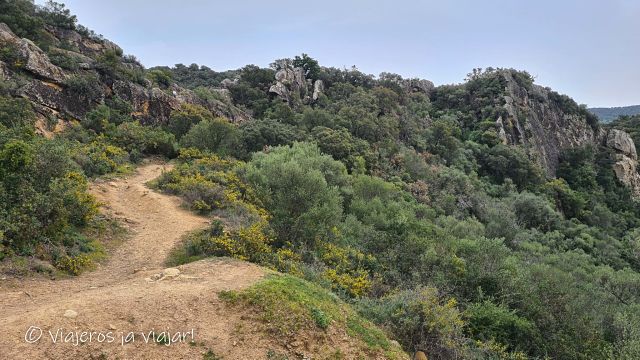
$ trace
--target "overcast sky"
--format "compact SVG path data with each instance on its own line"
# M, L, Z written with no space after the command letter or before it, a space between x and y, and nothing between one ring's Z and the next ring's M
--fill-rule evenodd
M119 44L128 53L135 55L146 66L199 63L218 71L237 68L249 64L266 66L275 59L294 56L305 51L325 66L348 67L355 65L364 72L376 75L384 71L397 73L406 77L426 78L437 84L458 83L475 67L510 67L527 70L536 77L536 82L553 88L591 106L619 106L640 104L640 0L446 0L343 0L289 1L241 0L219 1L191 0L58 0L66 3L81 23Z

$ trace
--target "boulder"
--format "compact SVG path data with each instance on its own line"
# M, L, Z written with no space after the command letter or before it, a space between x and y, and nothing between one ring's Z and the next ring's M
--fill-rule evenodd
M638 171L637 151L634 142L629 134L621 130L616 129L612 129L602 135L604 140L604 145L614 151L614 158L615 162L612 166L615 174L619 181L630 188L635 198L640 198L640 175Z
M637 160L637 155L636 148L632 139L630 135L623 131L617 129L613 129L608 132L606 139L606 146L634 160Z
M226 78L220 82L220 86L226 89L227 89L232 86L236 84L237 82L237 80L232 80L228 78Z
M313 92L312 97L313 101L317 101L319 97L324 91L324 84L322 80L316 80L313 85Z
M67 309L63 315L64 317L74 319L72 318L76 318L78 315L79 314L75 311L70 309L68 311Z
M637 168L638 164L637 161L623 155L623 156L618 157L616 163L613 164L613 169L615 173L617 178L624 184L628 186L633 192L635 197L640 197L640 176Z
M288 60L282 60L276 63L279 68L275 75L276 83L270 87L269 92L277 94L282 100L293 106L294 99L305 99L308 95L309 92L307 79L305 78L304 69L296 67Z
M6 24L0 22L0 46L4 47L9 45L15 47L17 52L17 56L20 60L21 64L20 66L37 77L58 83L62 83L66 78L64 71L57 66L52 64L46 54L30 40L26 39L21 39L14 34Z
M415 92L422 92L428 95L435 89L435 85L431 81L422 79L405 79L404 82L404 87L408 90Z
M291 102L291 98L289 90L284 83L280 82L277 82L277 83L271 86L269 90L269 92L277 94L281 99L287 102Z
M176 277L180 275L180 270L176 268L166 268L168 269L164 269L162 273L162 278L172 278Z

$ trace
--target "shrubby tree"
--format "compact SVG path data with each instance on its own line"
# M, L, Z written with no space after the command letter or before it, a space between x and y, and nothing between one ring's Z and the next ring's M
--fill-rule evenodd
M178 140L182 138L191 128L193 126L205 120L212 120L214 117L212 113L207 109L199 105L183 104L180 110L174 111L171 114L166 127L168 131L175 135Z
M204 151L208 151L224 155L231 154L237 149L238 135L238 129L226 119L222 118L215 118L213 119L206 119L193 126L180 140L180 144L184 147L193 147Z
M289 241L298 246L311 245L323 237L328 235L341 219L341 198L339 188L346 183L346 170L344 165L321 153L315 145L300 143L296 143L291 146L274 147L265 153L257 153L247 165L244 175L249 183L255 187L260 198L273 217L272 225L278 237L280 244Z

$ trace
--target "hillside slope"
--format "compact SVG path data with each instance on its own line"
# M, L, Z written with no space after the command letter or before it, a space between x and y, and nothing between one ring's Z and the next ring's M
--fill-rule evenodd
M640 105L635 105L631 106L602 108L589 108L589 111L596 115L601 121L605 123L609 123L614 120L621 116L631 116L635 115L640 114Z
M305 338L286 341L266 333L259 317L252 318L219 298L221 292L249 288L271 272L249 263L224 258L205 260L165 270L163 264L169 251L177 244L185 233L205 226L210 222L181 208L179 199L151 191L144 184L172 167L154 163L141 166L133 176L112 181L95 183L92 190L104 205L104 210L127 223L132 237L116 249L110 258L95 271L76 277L54 281L39 279L11 279L0 282L0 358L87 358L186 359L222 357L226 359L265 358L270 351L284 356L299 353L316 358L328 357L339 350L350 359L360 355L370 358L384 358L355 337L347 336L340 327L332 326L328 335L302 346L291 347L291 342ZM172 344L161 336L162 331L169 331L172 339L176 331L190 334ZM31 326L40 328L27 336L43 335L32 344L24 340ZM95 332L93 340L79 340L81 331ZM394 359L405 357L398 348L388 345ZM154 330L157 338L148 340L142 336ZM113 341L98 337L98 333L111 334ZM55 336L59 329L62 334L55 344L49 332ZM129 332L135 332L132 338L127 338ZM258 317L261 311L252 311Z
M260 349L270 358L299 357L301 350L335 357L393 357L399 347L368 321L383 329L408 353L423 351L431 359L640 359L640 209L636 149L631 137L617 125L634 132L636 118L606 127L571 98L535 84L530 73L513 69L474 69L461 84L437 86L425 79L406 79L390 72L374 76L357 70L324 67L307 54L278 60L266 68L251 65L223 73L197 65L145 69L113 44L82 27L59 3L38 6L29 0L0 1L0 40L0 268L8 278L28 275L30 271L80 276L55 282L32 280L7 282L5 318L12 324L9 346L28 350L17 329L42 315L52 327L60 316L80 322L86 319L75 294L86 296L98 320L124 314L112 327L179 325L201 311L224 316L227 308L241 314L230 348L216 349L214 341L182 351L215 359L219 351L243 357L234 351ZM106 223L92 194L114 205L114 215L129 214L137 236L95 273L87 273L103 253L98 230ZM172 158L174 166L148 185L165 193L159 196L138 184L102 183L104 190L87 191L96 178L126 174L150 157ZM170 294L164 314L148 308L143 292L160 303L160 291ZM255 277L220 293L239 269ZM161 281L164 255L183 268L165 271L166 279ZM124 300L131 306L119 308L103 299ZM207 317L193 320L219 330ZM263 277L266 267L285 274ZM193 298L173 296L174 286ZM178 242L180 233L192 229L197 230ZM82 356L90 347L71 350Z

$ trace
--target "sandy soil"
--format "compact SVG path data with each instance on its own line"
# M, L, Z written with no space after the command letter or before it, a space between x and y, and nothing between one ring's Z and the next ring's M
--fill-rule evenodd
M210 350L226 359L249 359L264 358L269 347L268 339L257 333L253 337L251 329L238 331L243 322L240 315L232 312L218 298L219 291L244 288L264 277L264 270L255 265L228 259L209 259L178 267L179 273L173 269L164 269L163 263L169 251L185 233L206 226L209 221L180 208L180 199L151 191L144 184L169 168L166 164L153 163L141 166L134 175L122 179L94 184L92 191L104 205L104 211L124 220L132 231L131 237L111 254L110 259L95 270L77 277L59 280L33 279L6 279L0 282L0 359L202 359L204 353ZM173 344L163 340L162 331L168 331ZM148 334L154 330L159 344ZM175 332L184 332L179 337Z

